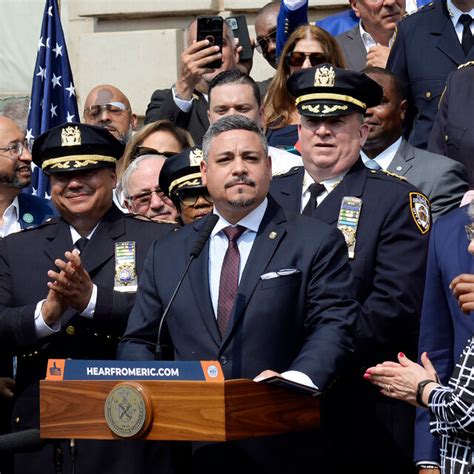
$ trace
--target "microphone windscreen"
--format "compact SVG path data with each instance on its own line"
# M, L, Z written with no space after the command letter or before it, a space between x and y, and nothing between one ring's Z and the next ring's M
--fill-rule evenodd
M207 219L201 230L198 238L195 244L190 253L191 256L195 258L198 257L202 250L212 231L219 219L219 217L215 214L210 214Z
M40 429L28 429L30 430L21 431L0 436L0 452L21 452L38 449L44 445L45 441L40 438Z

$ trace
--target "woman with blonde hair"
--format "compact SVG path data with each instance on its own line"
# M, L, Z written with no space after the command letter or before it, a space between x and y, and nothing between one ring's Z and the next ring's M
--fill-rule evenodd
M286 85L286 81L293 72L300 69L312 67L325 62L330 63L338 67L345 68L346 64L341 50L334 37L321 28L310 24L299 26L291 35L282 51L275 76L269 86L264 102L263 122L266 132L269 145L280 147L293 147L298 140L297 127L299 120L299 115L296 110L294 99L288 91Z
M119 178L132 161L139 156L146 154L158 154L168 157L181 152L186 148L194 146L194 142L189 132L175 125L170 120L160 120L146 125L136 132L126 146L124 154L121 160L122 164L121 169L118 171Z

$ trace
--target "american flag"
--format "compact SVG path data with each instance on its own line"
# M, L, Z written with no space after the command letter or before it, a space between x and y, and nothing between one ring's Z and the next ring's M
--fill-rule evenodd
M33 78L31 97L27 126L26 138L31 143L38 136L51 128L66 122L80 122L77 104L76 94L60 17L57 0L46 0L40 38L38 42L38 50ZM48 197L49 191L49 183L47 178L40 169L33 165L32 185L25 191L39 196Z

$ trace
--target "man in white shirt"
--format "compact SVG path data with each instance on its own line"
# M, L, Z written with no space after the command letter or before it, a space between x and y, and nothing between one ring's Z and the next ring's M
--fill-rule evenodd
M222 118L211 125L203 140L202 178L214 202L214 213L218 219L203 250L190 267L188 275L169 310L166 321L177 360L215 360L220 362L225 378L264 378L275 374L326 391L341 373L352 354L352 328L358 313L358 306L352 298L352 282L343 241L338 231L316 220L285 211L267 194L272 177L265 136L255 123L246 117L235 115ZM119 346L118 358L133 360L149 360L154 358L159 320L188 261L189 250L194 246L210 216L206 216L156 244L150 254L126 332ZM195 447L192 472L209 474L247 472L272 473L309 472L319 464L315 454L321 447L315 433L309 432Z

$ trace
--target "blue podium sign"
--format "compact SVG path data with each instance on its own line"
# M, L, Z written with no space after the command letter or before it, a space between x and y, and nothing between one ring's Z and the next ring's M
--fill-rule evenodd
M124 361L56 359L49 359L46 376L46 380L152 380L195 381L222 382L224 378L221 366L218 361Z

